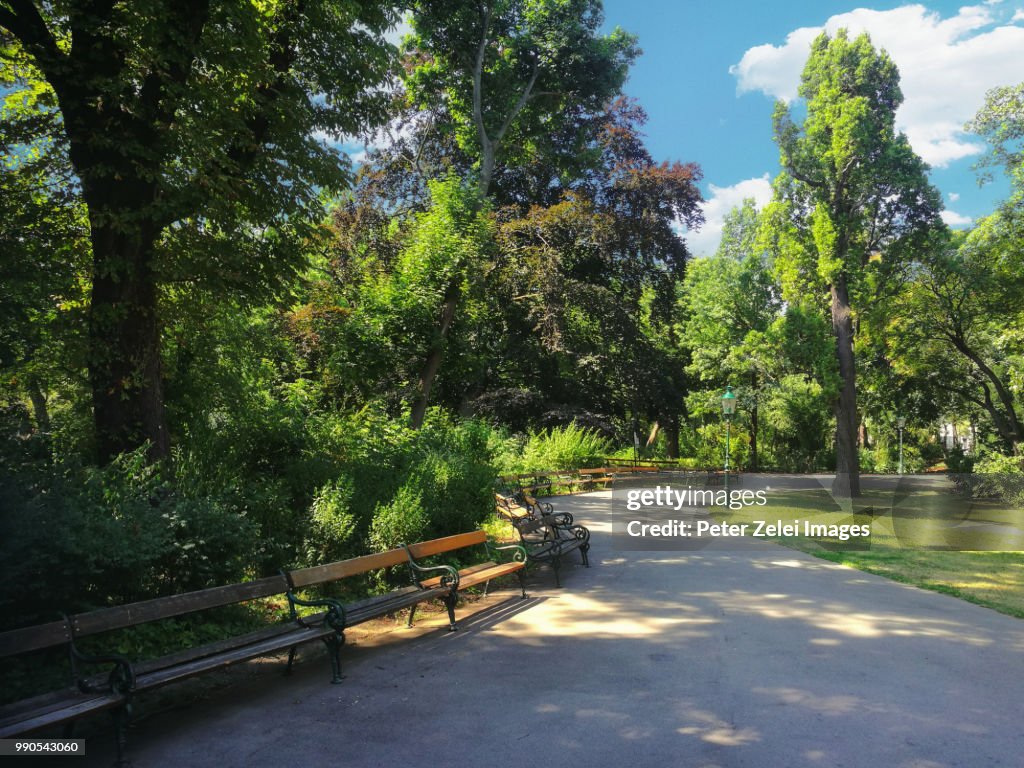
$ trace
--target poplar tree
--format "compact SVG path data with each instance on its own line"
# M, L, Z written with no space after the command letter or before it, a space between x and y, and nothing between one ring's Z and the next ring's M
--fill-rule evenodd
M940 227L941 197L928 181L926 164L914 153L905 135L895 129L895 114L902 101L897 68L886 52L876 50L865 33L852 40L842 28L833 39L823 32L814 42L797 91L806 104L806 117L796 122L788 105L778 102L772 119L783 172L775 185L775 195L766 219L775 222L776 269L790 295L812 292L826 295L834 338L838 377L831 401L836 423L836 475L832 494L841 498L860 496L857 438L858 419L855 356L855 331L860 308L884 295Z

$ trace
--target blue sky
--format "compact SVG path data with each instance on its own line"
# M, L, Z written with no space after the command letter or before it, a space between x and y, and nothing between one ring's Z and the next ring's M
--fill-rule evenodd
M771 137L771 113L775 98L792 99L810 42L822 28L850 27L853 32L867 30L876 46L886 48L900 69L905 101L896 119L918 153L933 166L932 181L943 194L948 223L962 227L990 212L1008 190L1003 179L980 189L972 166L984 149L978 139L962 132L963 123L974 115L989 87L1024 82L1024 0L980 1L973 5L931 0L925 4L875 2L868 5L830 0L790 0L778 3L739 1L717 3L662 0L604 0L607 28L618 25L638 35L643 54L632 70L626 89L648 111L647 144L656 159L695 161L703 167L706 224L702 231L686 237L696 255L716 249L723 215L746 196L766 201L771 178L778 172L778 153Z

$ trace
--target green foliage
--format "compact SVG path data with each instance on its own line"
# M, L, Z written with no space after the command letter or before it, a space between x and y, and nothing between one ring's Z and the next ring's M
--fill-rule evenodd
M635 38L617 28L607 35L599 33L604 16L597 0L545 0L530 2L501 0L479 4L462 0L415 2L412 19L413 33L405 42L406 49L417 53L406 79L406 88L418 108L443 111L461 149L479 161L482 193L487 194L499 150L509 164L519 164L539 156L578 166L579 159L572 156L591 127L585 117L601 110L622 87L629 65L638 53Z
M4 474L2 484L3 507L0 576L19 588L5 592L2 612L8 619L47 616L58 611L73 611L217 585L240 579L260 530L228 494L211 495L191 485L184 476L164 475L160 466L147 464L144 449L121 456L105 469L69 465L35 469L33 476Z
M549 470L558 471L600 466L603 458L609 455L611 447L610 441L593 430L572 424L563 427L531 432L524 447L520 466L515 471Z
M726 424L719 422L713 422L700 427L696 431L697 438L694 455L696 467L708 469L718 469L724 467L727 444L729 448L730 462L730 469L743 469L749 465L750 436L747 432L734 423L728 431L728 444Z
M423 507L422 496L414 487L402 486L389 504L378 504L374 510L370 533L370 545L376 551L385 551L428 538L427 533L430 526L430 521Z
M327 562L358 555L360 542L358 538L359 520L352 510L353 484L350 479L344 477L338 480L329 482L320 488L314 496L310 511L310 533L307 545L307 559L313 563Z

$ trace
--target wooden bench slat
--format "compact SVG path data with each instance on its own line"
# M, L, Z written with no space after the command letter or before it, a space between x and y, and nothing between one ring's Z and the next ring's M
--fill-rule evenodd
M70 635L67 623L64 619L44 624L6 631L0 634L0 657L24 653L51 647L65 643L70 639Z
M246 635L209 643L199 647L188 649L159 658L134 664L133 668L137 675L145 674L176 665L181 664L230 650L236 647L252 645L278 636L296 632L296 623L289 622L253 632ZM319 619L310 616L309 623L316 623Z
M165 597L78 614L72 616L72 624L76 636L84 636L177 616L201 610L220 607L287 592L287 582L283 576L278 575L257 580Z
M383 553L378 553L311 567L290 572L290 579L297 590L309 586L342 579L347 577L407 563L407 558L404 549L394 549Z
M363 600L361 605L351 610L346 605L346 626L353 626L406 608L426 600L443 597L449 593L448 587L441 587L422 589L413 587L412 591L403 592L396 596L392 593L388 595L387 599L368 604Z
M409 550L414 558L423 558L465 547L481 544L486 541L486 533L482 531L475 531L467 533L459 534L421 543L410 545Z
M8 712L6 707L0 711L0 738L7 738L31 732L48 726L61 724L93 712L103 711L118 706L124 701L120 694L108 693L88 694L73 690L67 690L61 692L19 702L16 712ZM35 709L23 707L44 699L50 699Z
M471 587L497 578L506 575L512 574L524 567L526 563L518 562L512 562L503 564L496 564L485 570L480 570L468 575L465 579L460 579L460 589Z
M153 689L180 680L237 663L283 651L300 644L333 634L333 630L328 627L313 627L309 628L295 628L293 632L271 638L212 656L208 656L186 663L153 671L149 673L136 676L136 690L140 691Z
M459 570L460 582L460 589L464 578L471 576L478 571L487 569L498 565L494 562L490 561ZM421 584L425 587L439 586L442 577L438 576L422 581Z

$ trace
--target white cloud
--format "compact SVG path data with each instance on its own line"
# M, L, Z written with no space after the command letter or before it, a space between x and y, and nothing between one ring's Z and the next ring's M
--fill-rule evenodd
M973 219L971 217L960 214L950 210L943 210L940 215L943 221L950 227L965 227L973 223Z
M943 167L952 162L984 151L980 141L963 133L963 124L971 119L983 102L984 93L993 86L1024 82L1024 28L996 21L1007 14L996 8L979 5L962 7L956 15L946 19L918 3L884 11L861 8L829 18L823 27L803 27L790 32L782 46L767 44L750 48L730 71L738 80L738 92L758 91L786 101L794 99L811 41L825 28L831 35L844 26L854 35L867 30L875 46L887 50L899 69L905 100L897 115L897 127L906 133L916 151L933 166ZM1024 18L1020 10L1013 19Z
M948 192L948 199L952 202L957 202L960 198L960 194L955 192Z
M1024 10L1018 8L1011 19L1011 22L1024 21Z
M734 208L740 206L746 198L753 198L759 210L771 200L772 190L769 174L765 172L763 176L744 180L728 187L719 187L713 184L709 185L710 196L703 206L705 221L699 232L688 232L684 235L690 251L694 256L711 255L717 250L721 237L726 214Z

